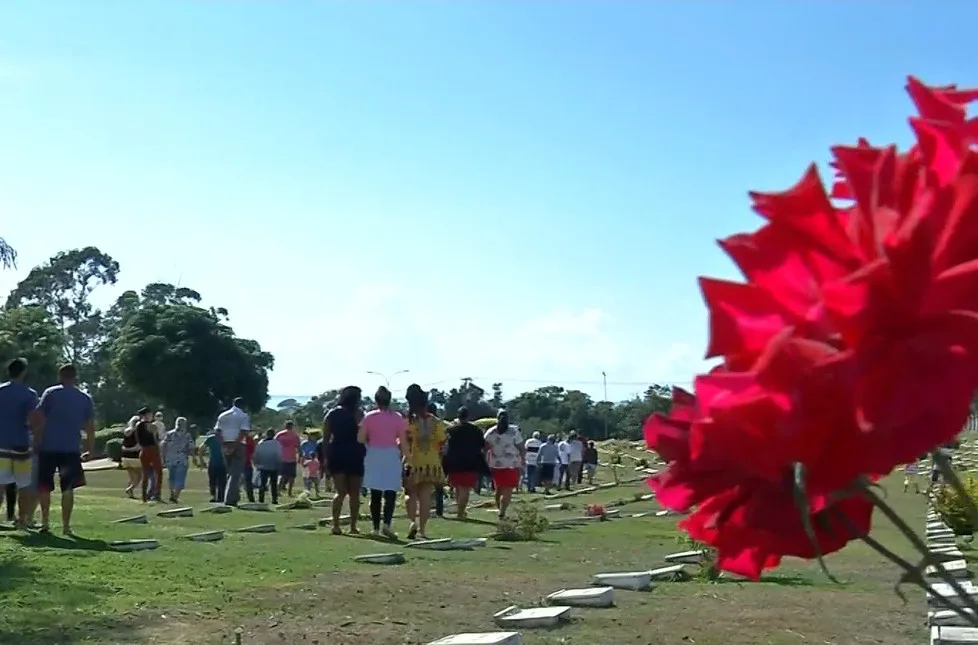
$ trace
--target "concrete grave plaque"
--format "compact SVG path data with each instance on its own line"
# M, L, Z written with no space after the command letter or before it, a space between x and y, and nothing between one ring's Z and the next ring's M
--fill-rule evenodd
M642 512L638 513L634 513L629 516L632 518L640 518L650 516L651 514L647 512Z
M546 598L547 604L564 605L574 607L596 607L605 608L613 606L613 588L608 586L577 589L565 589L549 594Z
M441 538L437 540L419 540L409 543L407 546L413 549L425 549L429 551L450 551L452 548L452 538Z
M668 509L665 509L655 512L655 516L658 517L664 517L670 515L671 513Z
M654 500L655 498L655 494L653 493L646 493L648 494L643 494L639 499L639 501L645 501Z
M497 625L502 627L539 628L553 627L562 622L569 620L571 607L567 606L554 606L525 609L521 610L514 605L494 614L493 618Z
M332 498L322 498L324 499L319 499L311 501L310 504L313 508L318 508L327 507L332 504Z
M312 522L313 523L308 523L297 525L291 528L299 530L315 531L318 528L316 523Z
M931 645L978 645L978 629L971 627L939 626L933 626L931 629Z
M273 524L259 524L242 528L237 530L237 532L242 533L270 533L276 531L276 526Z
M653 580L665 580L680 581L689 579L689 575L686 571L683 563L650 570L650 575Z
M925 527L927 531L940 530L951 530L943 521L937 520L927 522Z
M111 550L116 551L128 552L146 550L151 550L159 548L160 544L158 540L152 539L135 539L133 540L123 540L110 542L108 546Z
M255 511L272 511L268 504L251 502L246 502L245 503L241 503L236 507L240 510Z
M946 608L943 605L935 601L935 596L940 596L956 606L961 606L965 599L960 597L949 583L932 583L927 594L928 604L933 607L942 609ZM961 585L965 593L973 599L978 595L978 589L969 581L961 581Z
M931 551L931 555L940 562L946 562L955 560L959 560L964 558L963 552L955 548L953 549Z
M403 564L405 561L405 554L398 552L392 553L385 553L367 554L355 556L354 561L359 562L373 564L394 565Z
M602 489L607 489L612 488L618 485L616 482L607 482L599 485L595 488ZM582 489L582 493L585 490L589 490L587 489Z
M553 511L567 510L570 509L570 504L566 503L558 503L556 504L548 504L544 506L544 510Z
M201 513L220 514L225 514L233 512L233 507L222 504L214 504L200 510Z
M968 569L968 563L963 559L944 561L941 566L943 570L943 574L939 571L937 567L929 566L925 569L925 575L929 577L939 577L945 574L955 578L970 578L972 574Z
M478 547L485 547L487 544L487 538L464 538L462 539L455 539L451 540L452 546L457 549L470 549Z
M224 532L219 530L210 531L195 533L183 537L188 540L200 542L210 542L219 541L224 539Z
M972 626L974 623L974 612L968 608L963 610L972 617L970 621L964 618L956 612L948 609L932 610L928 612L928 623L932 626Z
M180 517L193 517L193 507L182 507L180 508L164 510L157 513L159 517L169 518Z
M484 633L468 633L449 636L429 643L428 645L522 645L522 640L521 635L517 632L486 632Z
M671 563L676 563L697 564L703 561L705 554L705 550L692 550L666 555L664 561Z
M114 521L113 523L122 524L147 524L148 520L147 515L143 514L141 515L133 516L120 519Z
M609 586L618 589L646 591L652 588L652 576L650 571L644 571L640 572L600 573L593 576L593 584Z

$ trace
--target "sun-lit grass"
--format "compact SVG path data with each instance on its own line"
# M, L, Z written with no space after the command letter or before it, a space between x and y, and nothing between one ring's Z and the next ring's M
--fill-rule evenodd
M122 497L123 473L114 471L89 474L89 486L79 491L75 539L30 537L9 530L0 534L0 643L221 643L240 625L245 643L285 642L356 643L422 643L452 632L492 630L491 613L511 604L534 605L547 591L587 584L590 575L599 571L640 570L662 565L664 555L678 549L674 518L628 518L545 532L539 542L497 544L467 552L436 552L407 549L408 563L399 567L374 567L353 562L354 555L405 547L294 528L328 515L328 508L296 511L247 512L164 519L155 514L171 505L144 504ZM606 642L677 643L687 636L698 644L831 642L906 644L922 640L923 606L903 607L890 590L896 574L865 547L856 543L829 560L833 570L846 584L835 588L809 562L793 562L761 584L691 582L659 585L652 593L618 592L616 609L577 613L582 619L558 631L526 633L526 643ZM632 501L648 488L640 482L559 500L573 508L545 513L551 518L581 515L586 504L626 501L622 515L658 510L654 501ZM472 509L470 522L432 519L431 537L478 537L494 532L495 516L493 509ZM158 550L128 554L106 551L108 540L155 537L163 543ZM207 506L204 473L194 470L183 503L199 510ZM896 492L890 498L904 512L919 518L923 512L922 498ZM199 543L181 539L190 533L215 529L229 531L222 542ZM276 534L240 534L233 530L258 523L275 523ZM114 519L147 512L149 525L113 524ZM899 544L892 530L881 524L876 535L890 544ZM839 620L813 620L815 610L830 612ZM520 497L542 506L541 495ZM868 627L873 628L873 640L860 640ZM395 521L403 533L407 522L402 516Z

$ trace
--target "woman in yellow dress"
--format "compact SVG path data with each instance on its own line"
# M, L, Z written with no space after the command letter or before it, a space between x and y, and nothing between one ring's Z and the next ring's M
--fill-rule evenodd
M442 447L447 440L446 427L442 420L427 411L428 395L418 384L412 384L407 389L405 397L408 405L408 426L406 434L409 446L409 460L405 463L404 474L404 486L407 496L406 502L408 516L411 522L408 539L427 539L426 528L431 510L433 492L436 486L443 485L445 477L442 465Z

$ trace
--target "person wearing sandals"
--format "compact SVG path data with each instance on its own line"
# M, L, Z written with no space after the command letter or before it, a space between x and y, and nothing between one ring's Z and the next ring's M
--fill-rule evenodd
M37 411L39 424L42 428L38 450L38 494L42 518L41 532L48 532L51 496L55 480L55 473L58 474L61 493L62 526L65 535L72 535L71 525L74 503L74 490L85 485L86 481L81 462L94 450L95 435L94 424L94 407L91 397L74 386L78 372L73 364L66 364L59 369L59 384L46 389L40 398ZM84 458L81 449L81 433L84 429L86 437L86 450Z
M408 425L406 433L408 445L409 458L405 461L404 476L405 488L407 492L407 511L411 523L408 539L427 539L426 529L431 510L432 496L435 487L444 484L444 472L441 460L442 447L446 440L446 428L442 420L428 412L428 394L418 384L411 384L407 389L405 397L408 405Z
M497 414L497 423L484 434L495 491L495 498L499 519L505 519L513 492L519 485L525 458L524 441L518 430L509 424L508 412L501 410Z
M380 386L373 397L378 408L365 414L359 429L358 440L366 446L364 486L370 493L370 511L374 536L382 535L393 540L398 539L391 526L397 498L397 492L401 489L402 463L410 460L407 445L406 431L407 423L398 412L390 409L392 394L386 387Z
M355 386L347 386L341 391L337 406L331 409L325 416L323 424L323 439L325 446L324 450L336 493L332 503L332 534L337 535L342 534L340 517L344 501L349 496L350 520L350 534L359 534L357 524L359 511L361 490L364 474L365 447L358 440L358 426L362 413L359 408L362 396L360 388Z
M466 519L466 511L471 491L477 484L479 477L489 473L485 458L486 445L482 431L469 421L469 410L463 406L458 409L456 423L447 429L447 440L442 464L450 484L455 490L455 497L457 505L457 517L461 520Z
M135 490L140 486L142 479L142 465L140 459L141 448L136 437L136 424L141 420L137 414L130 418L123 437L122 442L121 467L126 471L129 481L125 491L126 495L131 499L135 499Z
M175 427L164 434L161 445L162 460L167 471L170 493L169 498L171 502L178 503L180 494L185 487L190 460L195 458L195 447L193 439L188 429L188 423L186 417L178 417L175 422Z
M14 520L17 527L26 528L30 518L28 512L33 516L32 460L36 429L32 429L32 422L39 399L37 393L24 382L28 366L26 360L18 358L9 362L7 369L7 381L0 384L0 486L6 489L8 519ZM14 511L15 501L17 509L16 517Z

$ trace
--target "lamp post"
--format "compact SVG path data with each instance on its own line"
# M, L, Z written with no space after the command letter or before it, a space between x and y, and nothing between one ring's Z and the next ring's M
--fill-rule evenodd
M375 371L366 371L367 374L375 375L380 377L384 380L386 385L389 390L390 388L390 380L396 376L407 373L410 371L407 369L396 371L389 375L389 376L383 373Z
M604 439L608 439L608 406L606 405L604 416ZM602 371L604 394L604 399L606 404L608 403L607 386L607 376L605 371Z

